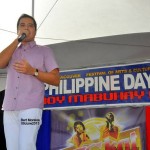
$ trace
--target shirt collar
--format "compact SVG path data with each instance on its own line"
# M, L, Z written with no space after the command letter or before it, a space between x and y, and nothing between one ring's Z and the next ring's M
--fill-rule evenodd
M28 49L33 48L36 44L36 42L34 41L30 41L32 42L29 42L25 45L21 44L19 47L19 48Z

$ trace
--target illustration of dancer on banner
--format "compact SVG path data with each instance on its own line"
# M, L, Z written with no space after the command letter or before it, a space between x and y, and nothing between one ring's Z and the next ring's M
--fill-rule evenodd
M118 138L119 134L119 127L115 125L114 126L114 121L115 117L113 113L112 112L108 112L105 117L106 119L106 125L102 127L101 127L100 131L101 129L102 137L101 135L100 139L103 139L107 137L112 137L116 139Z
M74 124L74 131L77 133L71 138L71 142L76 146L74 147L79 147L85 144L89 144L91 142L90 138L85 131L85 127L83 123L80 121L76 121Z

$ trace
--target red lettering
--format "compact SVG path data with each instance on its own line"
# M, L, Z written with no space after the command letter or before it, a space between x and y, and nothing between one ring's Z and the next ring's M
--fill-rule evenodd
M52 105L57 103L62 104L65 100L65 96L50 96L48 97L44 97L44 104L48 104Z
M74 103L80 102L84 102L83 97L83 95L70 95L68 98L68 103L69 103L76 102Z

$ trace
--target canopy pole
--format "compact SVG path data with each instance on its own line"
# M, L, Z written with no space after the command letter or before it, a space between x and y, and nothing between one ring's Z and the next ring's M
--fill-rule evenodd
M34 17L34 0L32 0L32 17Z

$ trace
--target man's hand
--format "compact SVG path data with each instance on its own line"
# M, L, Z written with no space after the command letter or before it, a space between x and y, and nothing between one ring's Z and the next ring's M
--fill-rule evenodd
M27 60L24 59L20 61L16 61L13 66L16 71L20 73L31 75L34 75L35 69L29 64Z
M29 31L27 30L19 30L17 33L18 37L19 37L24 33L25 33L27 37L29 33Z

